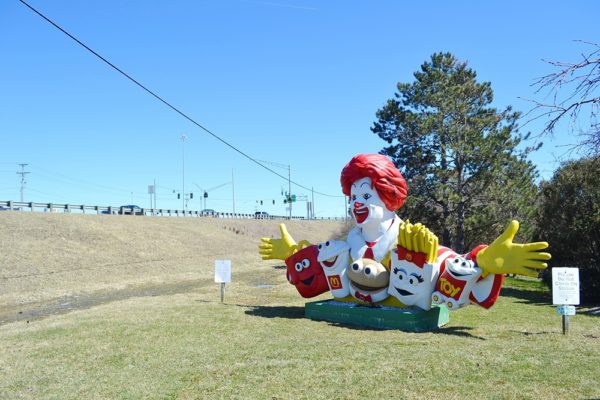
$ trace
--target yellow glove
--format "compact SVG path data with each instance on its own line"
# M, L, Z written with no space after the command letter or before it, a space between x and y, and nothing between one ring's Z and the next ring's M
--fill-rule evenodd
M420 223L413 225L408 220L400 224L398 238L398 244L410 251L419 252L427 254L427 262L432 264L435 260L437 255L438 245L438 238L428 229Z
M281 239L275 239L263 237L259 246L259 253L262 257L263 260L275 259L284 260L297 251L298 245L292 237L287 231L285 224L281 223L279 227L281 235Z
M512 242L519 228L519 221L513 220L505 231L490 245L478 253L476 258L479 266L487 273L502 274L517 274L532 277L537 277L540 270L547 268L547 263L543 262L550 259L552 254L538 251L548 248L548 242L539 242L523 244L516 244Z

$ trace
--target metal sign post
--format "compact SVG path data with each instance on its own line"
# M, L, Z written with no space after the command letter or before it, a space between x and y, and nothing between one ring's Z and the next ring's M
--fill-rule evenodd
M565 336L569 330L569 317L576 314L576 311L574 305L579 305L580 301L579 294L579 268L552 268L552 284L553 304L558 305L557 310L557 314L562 316L562 330Z
M221 302L223 302L224 298L225 284L231 282L231 260L215 260L215 282L220 284L220 292Z

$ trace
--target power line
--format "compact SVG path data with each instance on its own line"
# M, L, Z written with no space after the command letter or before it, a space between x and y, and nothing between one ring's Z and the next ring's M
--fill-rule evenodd
M177 113L225 145L246 158L277 176L285 180L289 179L263 164L246 153L220 137L174 106L153 91L148 88L85 44L33 7L23 0L18 0L25 6L63 33L122 75L152 96ZM337 195L332 195L316 191L313 192L317 194L328 197L344 197ZM310 191L311 189L293 181L289 181L299 187Z

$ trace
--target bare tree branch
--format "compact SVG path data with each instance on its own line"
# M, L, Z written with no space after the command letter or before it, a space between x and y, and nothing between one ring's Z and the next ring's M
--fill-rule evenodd
M532 121L542 118L547 120L540 135L553 134L560 121L567 120L572 124L570 128L573 132L575 122L590 126L580 131L581 142L574 146L588 155L600 155L600 123L598 119L600 108L600 44L582 41L577 41L592 47L589 53L581 55L581 61L575 62L544 61L559 70L537 79L531 86L537 87L536 94L547 91L547 96L551 96L552 102L547 102L525 99L533 104L533 108L523 116L526 120L525 125ZM589 120L582 120L582 111L587 112L586 116Z

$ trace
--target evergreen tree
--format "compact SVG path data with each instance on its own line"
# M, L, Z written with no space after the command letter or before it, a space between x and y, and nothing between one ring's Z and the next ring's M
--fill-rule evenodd
M371 130L389 144L380 152L391 157L409 183L409 198L400 213L402 217L421 222L440 235L440 242L462 253L468 245L490 240L500 233L511 218L526 220L532 215L536 189L534 184L535 170L525 158L529 149L518 152L517 148L522 138L517 129L519 114L509 108L499 111L489 105L494 100L490 82L478 83L476 73L449 53L437 53L421 66L421 70L414 73L415 81L411 83L398 83L395 97L376 113L377 120Z
M565 163L554 175L550 182L542 182L538 234L550 243L552 255L551 267L578 267L580 271L580 284L582 303L600 302L600 160L591 158ZM548 269L543 275L544 280L551 286L551 273Z

